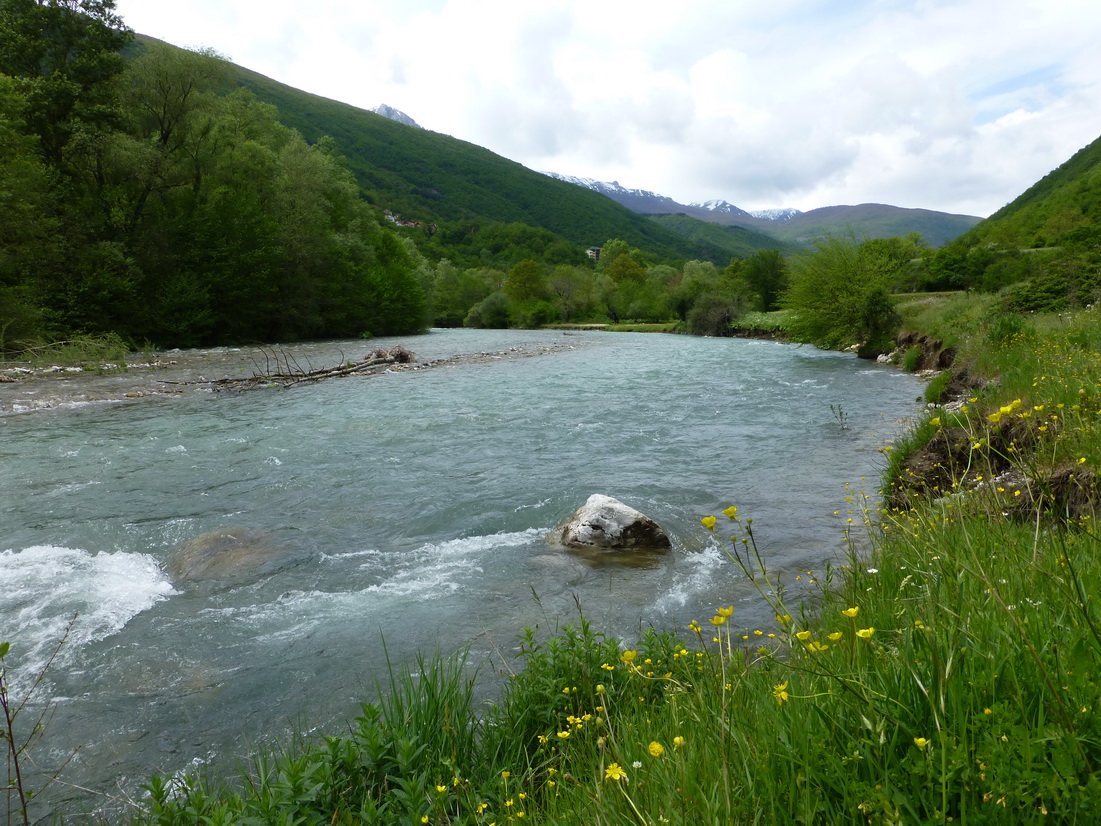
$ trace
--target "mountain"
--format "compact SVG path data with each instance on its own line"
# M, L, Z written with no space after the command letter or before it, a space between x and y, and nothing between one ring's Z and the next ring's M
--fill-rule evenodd
M713 200L705 202L689 204L689 206L695 209L703 210L720 215L730 215L744 217L753 217L752 213L743 210L724 200Z
M975 216L957 215L921 209L909 209L880 204L863 204L855 206L831 206L803 212L793 209L776 209L750 213L724 200L716 200L686 205L649 191L626 189L616 182L608 183L551 173L543 173L600 193L637 212L649 215L681 214L707 222L751 230L791 244L807 245L826 237L851 234L860 239L882 238L919 232L930 246L939 247L965 232L982 220Z
M595 192L547 177L477 145L425 129L413 129L379 114L298 90L241 67L235 67L237 84L253 92L261 100L278 108L280 121L300 132L310 143L329 135L363 189L366 198L380 209L388 209L408 220L429 223L451 222L471 229L486 222L523 224L548 230L577 246L589 247L617 238L666 260L694 258L698 245ZM718 248L707 258L723 265L730 259Z
M744 259L762 250L777 250L785 254L793 254L801 251L798 245L736 225L723 225L702 220L682 213L651 216L651 220L683 236L692 243L700 245L699 249L719 248L727 252L728 258Z
M1077 152L1068 160L959 239L960 245L970 247L987 244L1013 248L1033 248L1058 245L1061 238L1072 232L1081 232L1101 226L1101 137Z
M548 177L599 193L637 213L645 215L683 211L685 207L671 198L645 190L624 188L617 181L603 182L588 178L564 175L552 172L542 172Z
M800 213L786 220L761 223L761 219L756 219L754 226L779 238L798 244L809 244L826 237L851 235L861 240L906 235L917 231L931 247L940 247L972 228L982 220L978 217L880 204L861 204L824 207Z
M409 126L417 128L422 128L409 115L397 109L386 104L381 104L370 111L397 122Z
M770 209L750 211L750 215L757 218L774 221L785 221L802 214L800 210L789 208L777 208Z

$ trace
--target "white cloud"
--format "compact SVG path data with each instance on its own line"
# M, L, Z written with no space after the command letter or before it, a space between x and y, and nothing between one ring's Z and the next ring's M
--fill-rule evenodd
M874 201L984 215L996 209L1101 133L1101 51L1096 48L1101 19L1094 0L777 0L764 4L701 0L676 7L654 0L551 0L529 5L505 0L314 1L307 6L287 0L118 0L118 10L134 29L181 45L210 45L247 67L315 93L369 108L383 101L405 111L426 127L472 141L534 168L611 180L689 201L723 198L747 208L787 205L801 207Z

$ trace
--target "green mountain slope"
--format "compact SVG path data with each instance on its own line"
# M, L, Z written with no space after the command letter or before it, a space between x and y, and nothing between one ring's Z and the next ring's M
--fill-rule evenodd
M794 244L736 225L723 225L709 222L683 214L651 215L651 220L682 236L689 242L696 245L700 254L695 258L710 258L709 251L716 249L722 250L727 258L746 258L761 250L777 250L785 254L797 252L799 248Z
M1079 151L1068 160L959 239L960 243L969 247L985 243L1014 248L1030 248L1057 245L1065 234L1081 227L1095 227L1101 223L1101 137Z
M547 229L580 246L600 245L610 238L621 238L633 246L666 258L694 258L694 246L679 235L636 214L602 196L537 173L481 147L445 135L397 123L371 112L298 90L238 66L240 85L252 91L259 99L278 107L280 120L312 142L325 135L332 137L371 201L380 208L388 208L406 218L429 221L522 223Z
M919 232L926 243L933 247L942 246L977 224L981 219L977 217L945 213L929 210L904 208L882 204L861 204L853 206L832 206L810 210L785 221L773 221L758 229L783 240L796 244L807 244L826 237L853 235L859 240L905 236L913 232Z

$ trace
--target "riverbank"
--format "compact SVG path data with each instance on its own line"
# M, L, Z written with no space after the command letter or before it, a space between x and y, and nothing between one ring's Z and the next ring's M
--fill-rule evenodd
M260 380L276 371L303 373L325 367L337 368L354 363L373 351L393 346L411 348L422 342L428 355L419 358L414 350L411 361L386 365L388 371L418 370L542 356L571 351L585 345L583 340L560 338L543 340L502 349L433 356L429 335L375 340L368 342L346 341L134 353L119 361L36 365L26 362L0 362L0 417L40 411L126 403L200 393L210 393L250 378ZM350 379L359 380L379 373L359 373Z

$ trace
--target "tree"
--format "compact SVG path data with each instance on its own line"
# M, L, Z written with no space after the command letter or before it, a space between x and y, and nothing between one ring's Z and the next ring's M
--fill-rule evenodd
M0 72L20 78L27 101L27 127L37 137L44 160L53 167L63 169L73 142L80 133L94 132L117 123L119 111L115 80L125 66L120 52L134 37L114 11L114 0L0 0Z
M887 348L898 319L886 287L899 271L899 262L875 249L857 244L854 239L831 238L817 243L814 250L796 259L792 269L789 288L780 305L792 312L787 327L797 339L830 348L838 348L854 343L863 343L863 356Z
M511 269L506 277L503 289L508 298L514 302L521 302L533 299L542 300L549 298L545 273L542 266L534 260L526 259L515 264Z
M743 262L739 270L739 275L746 283L749 289L756 299L757 310L764 312L769 312L778 308L780 297L787 285L787 269L784 259L777 250L759 250Z

